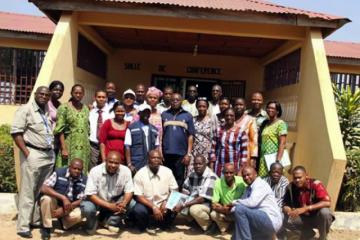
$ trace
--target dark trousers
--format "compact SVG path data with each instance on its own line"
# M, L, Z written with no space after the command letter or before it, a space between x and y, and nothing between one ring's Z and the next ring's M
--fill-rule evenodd
M296 218L292 219L285 217L284 227L288 233L287 234L288 239L296 240L301 239L303 240L308 239L313 236L313 228L318 229L320 235L319 240L325 240L328 233L329 233L330 227L335 218L331 212L329 208L323 208L318 210L313 214L309 216L303 215Z
M165 154L164 157L165 160L164 165L165 166L171 169L179 187L179 191L181 191L185 176L185 166L182 162L184 156L180 155L169 154Z
M101 163L100 154L100 149L99 145L91 142L90 141L91 153L89 165L89 171L94 167Z
M142 231L146 229L150 224L150 221L153 214L153 210L142 204L138 202L137 202L133 209L132 209L130 213L130 217L134 220L138 228ZM168 209L163 218L163 221L159 222L154 222L156 226L157 226L163 229L169 228L173 222L177 214L169 210Z

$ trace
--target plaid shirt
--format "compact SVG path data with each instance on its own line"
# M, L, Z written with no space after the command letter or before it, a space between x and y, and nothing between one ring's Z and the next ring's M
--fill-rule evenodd
M74 182L75 182L79 179L75 179L70 176L70 173L68 168L65 177L69 179L69 186L66 195L70 201L73 201L86 198L85 197L84 191L79 194L77 199L73 199L73 188ZM57 180L57 173L55 172L53 172L51 176L47 179L45 180L44 185L48 186L49 187L54 188L55 185Z
M223 168L226 163L234 163L236 173L242 165L248 162L248 151L247 153L248 146L248 137L245 131L240 128L240 127L235 125L234 127L228 130L221 126L217 127L214 132L213 136L212 145L210 156L211 161L215 163L214 170L218 176L222 176L222 172Z
M210 203L212 199L215 182L216 181L218 177L216 175L210 168L206 167L205 171L203 172L202 176L198 176L194 171L189 174L189 175L184 182L182 192L195 198L200 196L209 201Z

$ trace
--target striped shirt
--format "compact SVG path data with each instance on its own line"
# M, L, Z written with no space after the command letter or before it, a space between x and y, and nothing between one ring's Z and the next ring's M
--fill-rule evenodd
M246 132L236 125L230 129L226 130L225 127L219 126L214 131L210 156L211 161L215 163L214 172L221 177L223 168L226 163L233 163L235 167L235 171L239 170L241 165L245 164L248 160L248 151L247 153L248 145L248 138Z
M282 208L284 204L283 202L286 191L287 185L288 187L289 182L287 178L283 176L280 178L278 183L276 184L273 183L270 176L268 176L264 178L264 179L270 186L275 195L276 200L279 207Z

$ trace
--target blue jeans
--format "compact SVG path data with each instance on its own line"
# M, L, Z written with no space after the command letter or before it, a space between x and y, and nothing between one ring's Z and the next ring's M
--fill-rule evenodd
M236 205L234 214L235 222L235 230L232 237L232 240L248 240L257 239L261 240L272 239L272 236L275 232L272 223L270 219L266 214L266 213L260 210L256 209L249 208L240 204Z
M99 220L101 221L105 221L106 225L118 227L121 223L122 219L126 218L130 208L131 208L136 204L133 200L128 204L127 209L127 213L125 214L113 215L115 214L111 211L107 209L96 206L95 204L90 201L82 201L80 205L81 210L83 217L86 217L86 223L85 228L88 230L96 230L97 222L98 220L96 216L96 212L99 210L100 211L99 216Z

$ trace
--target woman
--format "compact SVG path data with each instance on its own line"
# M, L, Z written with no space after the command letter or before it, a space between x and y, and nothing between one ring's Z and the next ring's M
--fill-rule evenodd
M230 108L225 111L225 124L222 126L218 126L214 131L210 159L210 166L219 177L222 175L224 165L227 163L233 163L235 167L235 171L240 171L242 167L248 164L247 153L247 149L248 141L247 137L246 132L240 129L241 128L235 125L235 114L234 109Z
M256 167L256 162L258 155L258 132L255 118L245 113L246 107L246 103L244 99L242 98L236 98L233 103L233 107L235 112L235 125L236 125L241 128L241 130L245 131L248 138L248 159L253 167Z
M126 163L124 156L124 142L126 130L130 122L125 121L124 116L125 118L125 106L119 101L114 104L114 105L111 111L115 112L114 113L114 118L106 120L103 124L99 134L100 152L102 161L104 162L109 151L116 151L120 153L121 159L121 165Z
M287 130L287 124L282 120L280 118L282 114L282 109L280 104L276 101L269 101L266 107L266 111L269 119L264 121L260 128L261 136L261 150L259 168L258 172L259 176L266 176L269 170L266 165L265 159L265 155L270 154L277 153L276 157L276 161L281 161L285 147L286 142Z
M49 101L48 102L49 113L50 117L50 121L54 130L55 127L55 125L57 118L57 110L60 105L61 104L59 100L63 95L64 89L64 85L61 81L55 80L56 81L52 81L49 86L49 89L51 93L51 97Z
M134 106L136 96L134 91L131 89L127 89L123 94L123 105L125 109L125 115L124 117L125 121L132 123L135 121L135 117L137 114L137 112Z
M89 109L81 102L84 96L84 87L79 84L75 84L71 90L71 97L69 102L60 105L57 112L57 120L54 135L59 136L61 148L61 153L57 156L56 167L62 167L67 166L74 158L78 158L84 161L84 173L88 173L88 167L90 156L90 146L88 138L90 129L89 126Z
M222 127L225 123L225 112L229 107L230 109L230 99L226 97L222 97L219 102L219 105L220 113L217 114L212 117L212 121L213 121L214 128L216 128L221 125Z
M198 113L198 115L194 117L194 121L195 133L193 145L192 154L188 167L187 171L187 175L189 175L193 169L193 161L196 155L200 155L204 156L208 164L209 160L209 155L211 148L213 129L211 118L208 116L207 111L209 107L209 104L206 98L202 97L199 97L196 102L196 106Z

